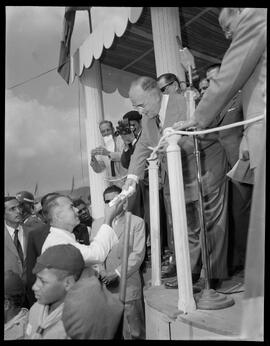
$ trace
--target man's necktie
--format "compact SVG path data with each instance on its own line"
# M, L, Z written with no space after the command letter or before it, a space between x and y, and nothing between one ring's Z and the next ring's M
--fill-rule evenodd
M162 129L163 131L161 124L160 116L158 114L156 117L156 123L159 131L162 136Z
M22 263L22 264L24 263L24 259L22 247L18 237L18 234L19 230L17 229L15 229L14 234L14 243L17 250L19 256Z
M114 178L116 176L114 164L114 161L111 160L110 163L111 169L111 173Z

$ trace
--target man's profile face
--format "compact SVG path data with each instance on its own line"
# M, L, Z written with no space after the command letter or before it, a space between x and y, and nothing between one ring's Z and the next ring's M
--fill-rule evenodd
M55 208L55 215L56 213L58 219L61 223L62 225L67 227L67 231L69 229L73 229L74 227L80 223L79 217L78 215L78 211L76 207L74 207L73 203L69 198L65 197L59 197L57 201L58 201L58 205Z
M58 279L53 269L45 268L36 274L36 280L32 288L34 292L35 298L37 299L38 303L46 305L51 304L62 301L66 294L64 283L64 279L62 280Z
M160 111L162 95L159 89L157 88L147 91L143 90L139 85L134 86L136 87L131 87L129 94L130 99L135 110L137 110L142 116L146 116L150 118L153 118L158 115L159 111Z
M100 128L100 132L102 136L103 137L111 135L113 135L113 128L112 128L110 123L102 123L99 128Z
M19 202L15 199L12 199L12 200L5 202L5 215L4 213L5 220L7 223L11 225L20 223L22 220L22 216Z

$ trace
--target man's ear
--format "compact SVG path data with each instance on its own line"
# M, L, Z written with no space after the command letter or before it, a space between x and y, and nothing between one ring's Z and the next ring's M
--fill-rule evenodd
M75 283L76 282L73 275L70 275L66 277L64 283L65 290L68 292L73 286Z
M5 298L4 305L4 309L5 311L10 309L11 305L10 301L9 300Z

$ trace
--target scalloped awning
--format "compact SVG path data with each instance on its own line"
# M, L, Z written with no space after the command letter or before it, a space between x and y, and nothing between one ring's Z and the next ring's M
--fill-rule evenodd
M90 67L94 59L98 60L101 56L104 48L108 49L112 46L115 36L120 37L123 35L126 30L129 21L133 24L137 22L142 12L143 7L119 7L119 16L114 16L104 24L97 27L88 37L84 42L77 50L71 58L70 65L70 83L73 83L75 75L79 76L83 73L83 69Z

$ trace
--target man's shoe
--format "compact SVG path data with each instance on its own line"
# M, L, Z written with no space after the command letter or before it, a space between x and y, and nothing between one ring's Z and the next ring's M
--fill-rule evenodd
M177 289L178 287L178 285L177 278L171 281L165 282L165 288L172 289Z
M165 288L170 289L178 289L178 285L177 278L175 280L168 282L165 283ZM195 286L191 287L193 288L193 294L198 293L202 290L199 287Z
M161 278L168 278L173 277L177 275L176 266L175 264L170 264L167 268L167 269L161 272Z

